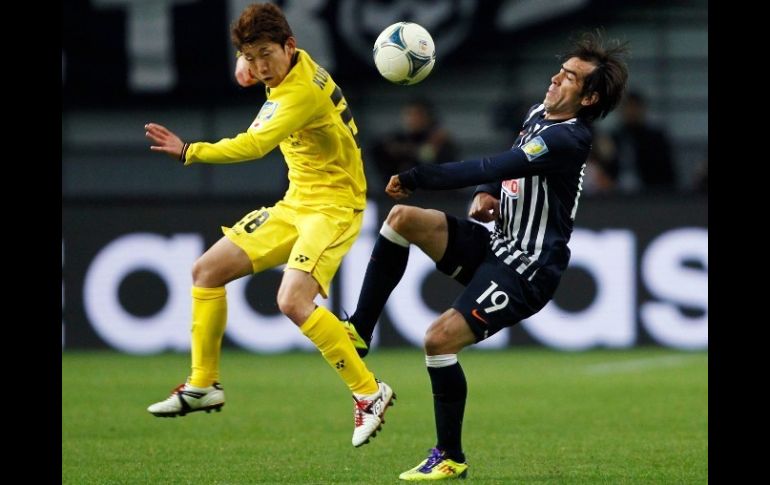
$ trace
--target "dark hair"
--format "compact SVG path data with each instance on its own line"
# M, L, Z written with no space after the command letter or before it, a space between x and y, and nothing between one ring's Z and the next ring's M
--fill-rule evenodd
M577 39L572 42L571 49L560 57L563 62L573 57L592 63L597 67L585 78L581 95L586 96L596 91L599 98L597 102L589 106L583 107L578 111L578 116L591 120L598 118L603 118L615 108L623 96L628 78L628 70L624 57L629 53L628 42L611 41L611 46L605 47L603 43L602 32L598 31L584 33Z
M235 47L240 50L244 45L264 40L276 42L283 46L289 37L294 35L281 9L272 3L254 3L245 8L238 20L233 23L231 31L231 38Z

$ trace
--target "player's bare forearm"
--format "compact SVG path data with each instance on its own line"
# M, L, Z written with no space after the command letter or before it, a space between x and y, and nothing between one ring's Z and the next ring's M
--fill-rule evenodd
M161 125L153 123L149 123L145 125L145 136L151 140L153 144L150 148L153 151L164 153L178 160L180 159L185 145L183 141L174 133Z

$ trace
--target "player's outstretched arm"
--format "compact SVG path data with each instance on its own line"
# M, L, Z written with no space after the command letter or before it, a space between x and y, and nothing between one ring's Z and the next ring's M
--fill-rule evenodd
M235 77L238 84L243 87L248 87L257 84L258 80L250 69L250 63L241 55L239 55L236 60Z
M483 192L477 193L472 202L468 216L481 222L487 222L494 221L498 217L500 204L498 199L490 194Z
M146 135L153 143L150 150L164 153L180 161L185 146L184 142L175 134L162 125L151 123L145 125Z
M417 189L442 190L459 188L502 181L535 175L546 175L563 169L578 160L585 160L591 145L577 139L568 126L551 129L539 136L544 147L549 148L531 160L521 147L516 147L497 154L477 159L468 159L458 162L450 162L438 164L420 164L398 174L401 190L413 191Z

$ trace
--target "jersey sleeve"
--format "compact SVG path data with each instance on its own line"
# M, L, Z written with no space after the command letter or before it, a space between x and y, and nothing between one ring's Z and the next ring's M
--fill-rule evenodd
M502 182L500 181L490 183L482 184L477 186L473 194L473 199L479 193L487 193L493 196L498 199L500 198L500 194Z
M522 146L492 156L436 165L420 165L399 174L400 183L410 191L418 188L438 190L458 188L482 184L486 188L478 191L494 190L494 186L486 185L506 180L536 175L545 175L568 169L584 162L591 145L580 138L572 126L557 125L542 131L538 135ZM498 190L494 195L499 194L499 183Z
M218 164L242 162L261 158L274 149L283 140L293 133L298 131L316 116L319 101L312 91L300 85L265 102L256 118L247 131L232 138L224 138L215 143L200 142L191 144L186 154L185 165L197 162Z

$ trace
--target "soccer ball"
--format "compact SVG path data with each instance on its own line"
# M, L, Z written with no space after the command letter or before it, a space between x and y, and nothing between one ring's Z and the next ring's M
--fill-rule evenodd
M426 29L416 23L406 22L398 22L387 27L381 32L374 44L373 53L374 62L380 74L387 80L397 84L408 85L416 84L426 78L433 68L435 63L435 46L432 38Z

